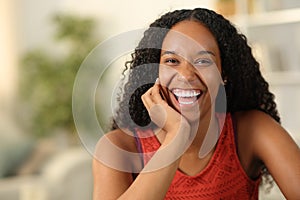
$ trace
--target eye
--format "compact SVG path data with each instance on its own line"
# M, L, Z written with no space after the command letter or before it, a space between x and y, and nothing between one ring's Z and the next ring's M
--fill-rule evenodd
M179 61L177 59L173 58L166 58L164 61L164 63L174 65L179 63Z
M197 59L194 63L195 65L202 66L209 66L213 64L214 63L211 59L203 58L199 58L201 59Z

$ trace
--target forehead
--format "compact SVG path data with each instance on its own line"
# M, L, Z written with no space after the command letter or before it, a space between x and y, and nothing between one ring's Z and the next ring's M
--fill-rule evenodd
M163 50L169 50L170 48L187 47L190 49L195 49L193 48L199 49L199 48L213 51L218 54L219 51L217 43L214 37L210 31L205 26L198 22L194 21L187 21L187 20L178 23L172 27L166 36L163 42L162 46Z

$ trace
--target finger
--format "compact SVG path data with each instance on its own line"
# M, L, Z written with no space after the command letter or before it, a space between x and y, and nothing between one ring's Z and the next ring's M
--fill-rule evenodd
M149 110L150 108L149 101L145 94L144 93L141 97L143 103L146 109Z
M162 97L159 95L160 91L160 87L159 83L156 82L152 88L152 93L151 94L153 98L154 101L157 102L157 100L162 99L158 97Z
M159 86L159 92L161 96L162 99L165 100L166 100L166 97L163 91L163 88L160 82L160 80L158 77L155 82L156 83L154 84Z
M157 85L156 87L153 88L152 95L152 99L154 103L158 104L162 104L166 103L162 97L160 89Z
M149 115L151 119L158 127L163 128L165 125L167 118L167 113L165 107L160 104L155 104L155 105L151 107L149 111Z
M147 110L149 111L150 107L153 106L154 103L151 98L152 89L151 87L148 91L141 96L142 101Z
M158 79L157 77L154 85L159 85L160 83L159 77Z
M166 97L165 99L164 95L162 91L162 88L160 84L159 80L157 77L154 87L153 85L152 93L152 97L154 102L156 103L160 103L164 102L166 103L165 101Z

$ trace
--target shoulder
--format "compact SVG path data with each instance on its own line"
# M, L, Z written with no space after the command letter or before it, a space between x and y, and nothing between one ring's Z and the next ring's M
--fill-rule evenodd
M238 112L233 114L237 121L243 125L247 125L247 129L251 128L251 130L257 130L266 128L269 127L265 125L274 125L276 124L281 125L276 121L269 115L268 114L258 110L247 110L249 111L244 111ZM261 126L262 124L266 126Z
M259 138L267 137L269 131L266 127L270 124L277 123L267 114L257 110L250 110L248 111L243 111L232 114L233 122L234 120L236 142L239 159L245 171L250 178L255 178L259 175L263 160L260 156L257 150L257 146L261 144L258 143Z
M250 110L248 111L244 111L233 114L237 124L237 135L241 140L245 142L245 145L251 145L251 149L256 150L253 148L257 145L262 145L268 143L268 141L272 141L276 138L281 137L288 135L281 125L268 114L258 110Z
M248 149L244 151L251 151L251 154L260 160L264 163L272 157L272 155L280 155L284 153L283 148L289 151L290 148L296 148L296 144L291 137L287 131L275 120L269 115L261 111L255 110L248 111L238 112L233 115L236 120L237 125L237 129L238 145L243 149Z
M125 181L127 183L132 179L131 174L136 172L141 169L140 158L137 153L137 149L135 144L135 140L130 131L117 129L107 133L100 138L96 145L95 150L93 156L93 172L95 177L102 177L96 179L98 180L105 179L109 177L114 176Z
M133 180L132 173L136 171L142 167L135 163L140 163L138 157L134 157L130 156L132 152L136 152L135 140L130 131L126 131L119 129L111 131L101 137L97 143L93 157L93 171L94 189L93 193L94 199L117 199L120 195L126 191L131 184Z
M259 159L267 168L282 191L287 199L299 199L300 195L298 187L300 183L300 176L299 172L300 168L300 149L296 143L285 129L269 115L260 111L246 111L234 114L237 122L237 134L239 138L238 144L244 153L243 155L251 155L255 158ZM250 160L244 159L245 163Z
M238 136L242 137L246 137L249 141L251 141L255 139L257 141L260 137L261 139L265 138L276 137L281 134L286 134L286 132L283 128L280 123L279 123L269 115L268 114L258 110L248 110L250 111L246 111L238 112L234 114L234 119L235 117L238 127Z
M100 138L97 144L96 149L97 150L103 143L107 143L108 142L114 146L123 150L130 152L137 152L136 143L132 132L126 129L126 130L119 129L115 129L107 133Z

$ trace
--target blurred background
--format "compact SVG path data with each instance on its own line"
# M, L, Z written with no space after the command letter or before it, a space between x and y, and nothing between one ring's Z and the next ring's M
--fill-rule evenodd
M92 199L92 184L91 163L92 157L82 144L77 134L72 115L72 92L74 80L77 72L84 59L97 44L123 32L146 27L163 13L179 8L208 7L221 13L231 20L248 38L254 53L261 64L263 74L270 83L271 89L275 94L283 125L300 146L300 0L167 0L161 1L129 0L125 1L113 0L75 0L0 0L0 186L0 200L73 200ZM123 65L116 61L112 69L98 82L102 84L101 95L110 94L112 89L119 78ZM107 126L112 111L105 101L100 98L97 102L99 122ZM259 199L284 199L276 187L268 194L261 194Z

